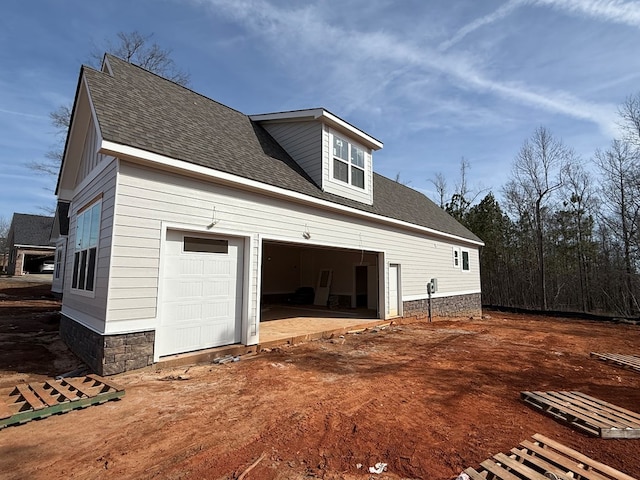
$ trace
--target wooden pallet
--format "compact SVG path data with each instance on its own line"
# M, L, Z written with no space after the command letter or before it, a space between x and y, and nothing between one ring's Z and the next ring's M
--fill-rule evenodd
M48 380L43 383L19 384L9 393L8 397L0 398L0 429L12 425L25 423L31 420L47 417L51 415L106 402L107 401L121 398L125 393L123 388L104 378L96 375L90 375L83 377L64 378L57 380Z
M590 356L606 362L610 362L618 366L625 368L629 368L638 372L640 372L640 357L633 355L626 355L610 353L601 353L591 352Z
M598 462L572 449L539 434L535 434L532 441L523 441L518 447L514 448L507 454L500 453L482 462L479 469L467 468L464 472L473 480L547 480L551 479L566 480L638 480L613 468Z
M603 438L640 438L640 414L630 411L579 392L521 392L521 399L530 406L562 422L566 423L591 435Z

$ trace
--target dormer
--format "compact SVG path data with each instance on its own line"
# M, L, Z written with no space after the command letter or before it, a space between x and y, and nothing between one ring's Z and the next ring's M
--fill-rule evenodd
M250 119L262 125L270 134L305 171L322 191L370 205L373 203L373 152L382 148L383 143L322 108L313 109L255 115L251 115Z

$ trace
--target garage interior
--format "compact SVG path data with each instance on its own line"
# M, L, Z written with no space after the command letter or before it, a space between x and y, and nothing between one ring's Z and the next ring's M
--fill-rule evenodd
M264 241L262 254L261 303L261 341L271 341L279 335L286 336L345 327L379 319L379 254L375 252L303 245L270 241Z

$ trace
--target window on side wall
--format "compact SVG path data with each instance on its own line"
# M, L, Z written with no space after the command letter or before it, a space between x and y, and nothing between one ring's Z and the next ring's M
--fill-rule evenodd
M60 278L60 276L62 264L63 248L59 246L56 250L55 259L55 268L54 275L56 279Z
M335 135L333 137L333 178L361 189L365 189L365 151L361 148Z
M72 283L71 288L80 291L93 292L96 273L98 240L99 238L101 214L101 199L81 209L77 215L76 222L76 238L74 254Z
M463 250L462 253L462 270L464 271L468 271L470 270L469 261L469 252Z
M453 264L454 268L459 268L460 266L460 251L459 249L454 247L452 251L453 251Z

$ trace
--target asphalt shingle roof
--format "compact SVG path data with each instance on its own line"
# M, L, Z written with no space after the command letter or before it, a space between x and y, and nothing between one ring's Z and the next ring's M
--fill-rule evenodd
M103 139L242 177L378 215L408 222L475 241L481 240L421 193L378 174L374 174L374 202L371 206L323 192L275 140L257 123L244 114L111 55L106 55L113 74L82 67L88 85Z
M14 213L10 229L13 234L13 245L42 246L52 246L50 238L54 217L26 214Z

